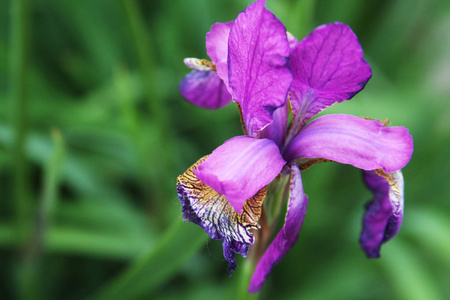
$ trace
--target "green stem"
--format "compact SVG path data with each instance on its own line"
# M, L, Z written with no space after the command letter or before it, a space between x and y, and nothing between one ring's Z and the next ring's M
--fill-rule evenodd
M51 220L51 216L57 204L58 193L58 187L60 179L60 174L65 151L65 146L63 137L61 133L58 129L52 129L52 137L54 144L54 150L47 165L45 175L44 188L41 209L41 214L47 225Z
M21 266L19 271L20 289L20 297L23 299L37 299L41 297L40 292L41 268L43 247L48 226L51 220L51 216L55 206L57 197L57 189L59 181L59 176L64 149L64 145L62 137L58 130L53 130L52 135L55 146L52 154L46 166L44 176L44 184L42 200L39 206L30 243L25 250L25 256L21 262Z
M10 54L10 98L12 109L12 124L14 131L14 140L12 148L12 153L14 164L14 198L17 227L17 235L19 244L23 246L29 233L31 205L28 192L27 179L27 163L25 157L25 142L27 131L27 74L29 27L29 0L13 0L11 6L11 31Z
M251 278L256 267L256 262L250 254L243 262L241 265L238 278L238 285L236 297L235 299L240 300L254 300L258 299L259 293L249 293L248 290Z
M271 229L278 218L280 214L282 209L282 205L286 202L288 194L288 188L289 176L282 176L281 178L277 178L270 183L268 189L268 193L265 199L264 204L264 210L266 214L268 226Z

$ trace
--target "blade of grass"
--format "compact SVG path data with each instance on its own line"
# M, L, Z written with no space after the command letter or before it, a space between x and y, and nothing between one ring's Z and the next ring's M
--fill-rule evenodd
M418 241L423 248L433 257L450 269L450 241L448 238L448 230L450 227L449 214L444 210L425 208L421 208L416 210L408 212L410 220L405 228L405 232L410 235L411 238Z
M136 1L134 0L120 0L125 13L127 24L129 28L138 61L139 67L143 76L143 85L145 88L147 103L149 107L151 122L160 129L152 132L153 136L152 139L157 142L147 143L151 149L141 149L139 153L154 153L149 156L150 160L149 164L142 166L144 174L148 174L151 187L147 184L146 198L150 212L160 212L164 211L164 204L163 200L168 198L171 190L173 190L172 183L165 178L170 178L177 158L174 154L176 147L174 146L172 129L170 124L168 111L163 99L157 72L155 55L152 46L151 36L146 27L143 16ZM163 218L165 214L154 214L152 218ZM165 220L161 220L163 224Z
M102 259L121 260L128 260L136 256L144 249L153 245L150 241L135 237L130 237L100 230L90 230L71 227L54 226L48 229L45 240L44 251L47 253L63 255L71 255L91 257L97 257ZM0 247L3 249L14 248L17 244L14 233L14 226L3 223L0 227Z
M183 264L192 257L205 242L206 236L203 231L191 224L186 224L178 221L167 231L165 236L156 247L151 247L139 258L134 262L122 273L116 278L95 293L91 299L106 299L110 300L119 299L133 299L145 296L150 296L161 284L165 282L178 271Z
M386 245L391 247L385 250L385 254L380 261L387 276L389 276L392 287L397 294L399 299L409 299L414 300L427 299L431 300L444 298L440 291L434 278L431 270L427 269L423 263L419 254L410 246L400 240L396 240L394 244Z
M60 176L61 165L64 153L64 143L61 133L57 130L53 130L52 135L54 143L54 149L45 169L42 199L38 209L34 228L30 243L25 250L25 255L20 267L20 290L22 299L41 299L39 286L41 281L43 245L47 232L47 228L51 221L51 216L56 204L58 185Z
M10 100L12 108L12 126L14 129L14 139L12 149L12 153L14 164L14 199L17 223L17 236L22 245L26 241L30 226L29 217L31 210L30 196L28 192L27 179L27 164L25 156L25 143L27 132L27 80L29 29L30 16L29 7L29 0L14 0L11 4L10 68Z

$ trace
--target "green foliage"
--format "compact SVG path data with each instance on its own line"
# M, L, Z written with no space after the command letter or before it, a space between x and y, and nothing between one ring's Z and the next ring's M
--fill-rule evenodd
M181 206L176 196L175 179L201 156L209 153L228 138L242 133L236 107L230 105L218 111L208 111L189 105L179 94L177 85L188 71L182 63L184 57L205 57L204 36L213 23L230 21L247 6L248 1L236 0L207 1L67 0L12 0L0 2L0 274L0 298L47 299L229 299L242 290L238 273L229 280L219 241L207 240L206 234L193 224L182 222ZM338 21L349 24L358 36L374 74L366 89L351 101L327 109L324 113L345 113L379 119L389 118L391 124L408 127L415 140L415 152L409 165L404 169L406 210L403 227L399 235L382 249L382 259L367 260L357 244L364 204L371 196L363 185L359 171L351 167L330 163L317 165L303 173L305 191L310 199L307 215L297 245L275 269L259 295L260 299L450 299L450 241L450 187L447 183L450 173L449 33L450 6L447 0L415 1L402 0L388 1L267 0L267 5L286 25L288 30L300 38L319 24Z

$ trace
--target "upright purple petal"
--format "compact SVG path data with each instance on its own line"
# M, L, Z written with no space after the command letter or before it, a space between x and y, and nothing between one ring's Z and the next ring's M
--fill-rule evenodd
M413 141L406 128L402 127L386 127L382 122L360 118L349 115L326 115L312 121L304 127L302 131L293 139L284 152L283 157L288 161L300 158L322 158L346 164L350 164L358 168L365 170L383 169L388 173L393 172L402 168L409 162L413 151Z
M286 253L290 250L297 240L299 232L302 226L307 207L308 199L304 193L303 188L300 170L296 164L291 164L290 195L285 221L285 223L260 260L251 279L249 288L249 292L256 292L261 288L265 281L267 276L275 265L283 258Z
M238 136L230 139L213 151L211 155L202 163L198 167L194 172L201 181L209 186L221 195L225 195L229 202L238 213L242 213L242 210L245 200L253 196L259 190L268 184L279 174L285 163L279 152L278 146L272 141L268 139L257 139L246 136Z
M374 171L364 171L364 179L368 187L374 195L374 199L366 205L366 212L363 221L363 228L360 240L361 247L369 258L378 258L380 255L380 249L381 245L395 236L400 229L402 223L404 200L403 192L404 186L402 173L400 170L395 172L381 176Z
M334 23L319 26L299 43L290 56L290 66L294 77L291 89L289 93L293 112L295 117L296 124L299 128L309 119L327 107L335 103L350 99L363 88L371 77L371 68L364 58L362 49L356 36L348 25L340 23Z
M216 66L217 72L219 76L224 82L228 89L228 67L227 63L228 51L228 38L232 27L235 21L231 21L226 23L216 23L212 26L210 31L206 34L206 49L208 55Z
M288 90L291 84L292 78L287 61L289 54L289 44L287 40L285 27L273 14L264 7L266 1L260 0L254 3L238 16L230 33L228 45L228 65L229 83L233 99L241 105L244 123L248 134L253 137L258 137L260 131L266 126L272 122L272 116L274 111L285 103Z
M217 109L226 105L231 101L231 97L224 83L215 72L211 71L193 70L185 76L179 86L179 89L183 97L191 103L197 106L209 109Z
M267 138L272 140L280 147L283 145L287 128L289 115L289 106L287 101L284 105L276 109L273 114L273 121L262 130L260 134L260 138Z
M177 178L177 187L178 197L182 204L183 218L200 226L212 239L223 240L223 248L224 256L227 260L230 274L237 268L235 253L241 254L242 256L246 257L250 246L255 242L250 229L259 229L258 221L262 212L262 204L266 194L266 188L261 189L251 198L245 202L242 214L237 214L224 196L219 195L197 178L193 171L206 157L198 161L183 174Z

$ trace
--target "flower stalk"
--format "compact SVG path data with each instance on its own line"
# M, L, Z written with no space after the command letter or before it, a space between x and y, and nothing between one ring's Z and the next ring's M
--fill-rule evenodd
M255 269L257 264L257 260L255 256L251 256L252 252L250 252L248 257L244 261L242 266L238 272L238 280L237 284L238 286L236 292L235 299L240 300L257 300L259 297L259 293L248 293L248 287L250 283L252 275Z

